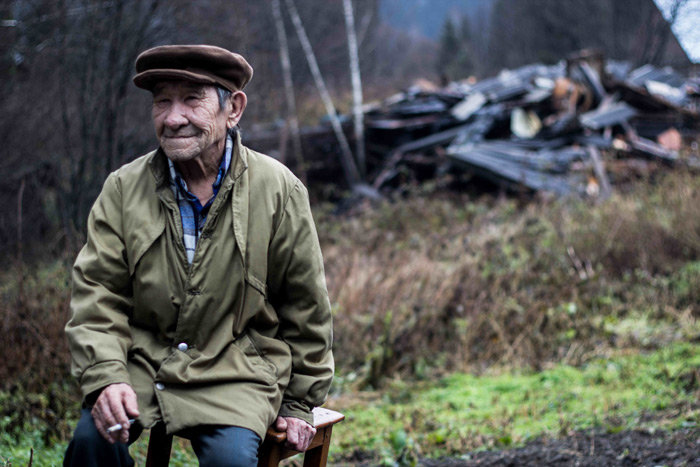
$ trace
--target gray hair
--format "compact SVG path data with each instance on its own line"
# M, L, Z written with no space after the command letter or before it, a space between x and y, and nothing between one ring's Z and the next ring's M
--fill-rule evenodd
M221 111L225 110L227 100L229 99L232 94L232 92L222 87L218 86L216 88L219 103L219 107Z
M226 107L226 103L232 94L232 92L220 86L216 86L217 96L218 94L219 107L220 111L224 111ZM240 128L237 124L236 126L232 128L227 130L227 132L235 141Z

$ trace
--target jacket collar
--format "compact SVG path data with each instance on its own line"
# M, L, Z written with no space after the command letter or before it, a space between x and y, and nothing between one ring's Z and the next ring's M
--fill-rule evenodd
M233 230L246 274L248 269L247 246L247 233L249 206L249 182L246 172L248 168L247 148L242 145L240 133L238 131L234 144L231 164L226 178L219 192L224 193L231 188L232 194ZM172 191L169 187L169 170L167 162L167 157L160 147L149 156L148 165L155 180L155 185L158 196L173 212L177 207Z
M235 181L247 170L248 166L247 155L241 142L240 130L236 132L236 137L234 142L231 166L229 172Z

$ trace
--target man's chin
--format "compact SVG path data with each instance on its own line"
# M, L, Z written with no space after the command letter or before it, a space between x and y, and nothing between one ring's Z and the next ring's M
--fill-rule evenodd
M199 153L194 151L190 151L170 150L163 148L164 153L168 158L174 162L183 162L191 160L196 158Z
M181 162L191 160L195 158L199 155L200 151L196 150L199 148L188 147L184 147L177 145L169 144L166 141L165 144L161 144L161 147L166 155L169 159L175 162Z

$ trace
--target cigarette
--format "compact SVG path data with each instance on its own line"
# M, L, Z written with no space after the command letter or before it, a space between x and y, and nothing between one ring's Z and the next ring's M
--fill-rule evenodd
M123 426L120 424L116 424L112 426L108 428L107 428L106 432L109 433L116 432L114 431L119 431L123 429ZM135 421L135 419L129 419L128 421L130 425L134 423Z

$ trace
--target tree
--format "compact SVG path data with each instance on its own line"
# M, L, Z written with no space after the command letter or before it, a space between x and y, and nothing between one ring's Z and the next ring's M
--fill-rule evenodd
M650 20L654 27L657 39L647 51L646 55L643 59L644 62L653 63L660 63L670 39L673 33L672 28L677 22L683 9L689 2L689 0L672 0L666 3L667 17L658 19L655 23L653 17Z
M336 110L318 66L316 58L298 12L295 5L294 0L286 0L286 5L297 33L299 39L305 53L307 61L322 100L341 148L341 163L348 185L352 188L360 183L361 177L354 162L350 148L341 126Z
M123 156L137 141L140 130L131 125L127 118L131 77L136 56L153 37L155 32L165 24L160 14L165 8L160 0L77 1L63 0L47 0L34 3L15 2L12 23L16 25L16 32L9 47L16 58L10 70L12 97L6 102L9 116L0 123L0 133L8 135L5 144L12 143L12 153L7 170L20 180L26 181L24 206L30 207L36 212L46 205L45 218L61 225L69 251L83 242L77 238L83 230L89 209L108 173L124 162ZM42 191L36 194L34 181L41 184ZM31 109L27 109L27 102L33 102ZM7 183L12 183L14 177L8 177Z
M628 60L636 64L646 63L665 64L682 53L672 40L671 30L652 0L568 0L564 3L545 0L496 0L492 14L489 42L491 61L490 68L493 73L504 67L510 68L538 61L552 64L570 53L586 48L601 48L611 58ZM669 22L678 19L686 0L670 0Z
M440 38L440 44L437 67L439 73L443 80L451 80L465 78L474 73L475 69L474 65L471 26L469 18L465 16L461 18L459 26L457 26L452 18L448 17L443 25Z
M272 0L271 4L279 46L280 62L281 63L287 107L287 124L291 131L291 136L299 174L302 181L306 181L302 149L298 121L291 68L291 64L289 56L289 50L284 22L282 14L280 0Z
M366 174L363 109L362 84L360 72L359 57L358 48L353 9L352 4L352 0L343 0L343 4L348 43L353 101L353 114L354 132L356 147L356 159L360 174L364 178Z

